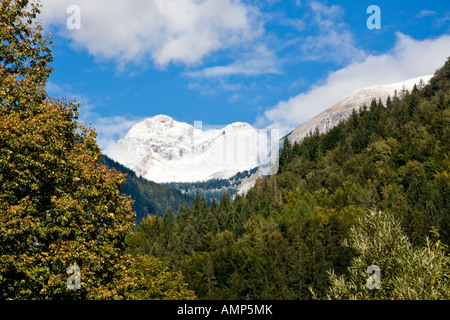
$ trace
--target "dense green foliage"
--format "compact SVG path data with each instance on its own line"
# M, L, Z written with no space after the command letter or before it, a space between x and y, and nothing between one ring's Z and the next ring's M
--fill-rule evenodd
M182 274L179 272L174 272L170 271L166 263L155 257L150 255L136 255L133 260L132 271L136 276L136 280L129 292L130 299L139 300L194 300L196 297L193 291L189 290L186 283L184 283Z
M48 65L52 60L50 39L42 37L40 26L33 24L39 9L33 2L4 0L0 4L0 234L0 299L80 299L125 298L133 279L128 273L130 262L123 253L125 236L133 225L133 215L130 198L120 195L119 187L124 179L123 175L108 169L99 162L100 150L95 141L95 132L77 123L77 103L64 100L55 100L48 97L45 91L45 84L51 71ZM67 284L71 268L79 268L81 275L79 289L73 289Z
M126 180L120 187L121 192L132 197L134 202L132 208L136 213L135 221L138 226L144 218L146 218L150 215L158 215L163 216L168 209L172 210L174 212L178 212L181 206L191 206L194 198L173 189L168 188L156 183L137 176L133 171L104 155L100 158L100 162L110 168L113 168L122 173L126 174Z
M337 299L405 299L409 300L450 299L450 258L447 246L443 245L440 240L427 238L424 246L419 248L413 247L399 224L392 215L385 212L371 212L365 216L350 230L349 245L358 253L358 257L354 258L350 267L348 281L344 276L338 277L332 273L330 277L331 285L328 298ZM376 267L380 270L378 288L370 284L374 279L368 279L367 270L368 266Z
M225 194L219 202L210 205L197 194L192 208L181 208L175 220L171 211L165 217L156 217L143 223L127 240L129 253L152 255L168 263L173 270L182 272L191 289L201 299L301 299L334 297L353 298L378 298L352 291L352 295L342 294L346 286L353 288L355 284L345 282L348 276L353 281L360 281L356 288L364 287L367 278L359 276L366 273L367 264L381 264L387 281L400 287L380 294L379 298L437 298L448 297L448 251L445 246L450 244L449 172L450 168L450 63L448 60L426 87L421 84L410 92L403 90L387 100L386 105L374 100L369 107L363 106L346 120L325 134L315 134L292 146L287 139L280 153L280 169L278 174L258 181L245 197L237 196L233 202ZM348 238L355 239L355 233L362 237L363 229L354 227L374 209L386 213L402 241L399 245L399 259L414 259L402 267L390 268L388 263L392 248L383 245L383 238L370 239L373 246L380 245L378 255L372 255L355 245L345 245ZM411 263L421 257L435 266L429 267L419 263ZM426 239L439 233L441 242L432 243ZM378 223L387 223L381 217Z

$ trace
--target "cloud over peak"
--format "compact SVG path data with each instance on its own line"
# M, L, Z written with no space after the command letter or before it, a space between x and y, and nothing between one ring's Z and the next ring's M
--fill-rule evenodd
M397 82L416 77L432 74L444 64L450 52L450 35L445 35L433 39L417 40L398 32L395 46L392 50L384 54L376 55L368 55L364 60L352 63L336 71L329 73L323 84L313 86L307 91L280 102L265 112L263 116L258 119L258 126L265 126L289 130L307 121L358 89L370 86Z
M78 0L75 4L80 7L81 17L81 30L70 30L64 27L69 16L65 10L75 2L70 0L44 0L41 17L44 26L56 25L64 36L72 40L73 44L87 50L92 55L114 60L120 64L150 58L158 67L164 67L171 63L180 63L188 65L193 65L201 62L204 57L215 51L230 47L237 46L249 40L257 34L259 26L255 21L256 9L244 4L239 0L207 0L201 1L189 0Z

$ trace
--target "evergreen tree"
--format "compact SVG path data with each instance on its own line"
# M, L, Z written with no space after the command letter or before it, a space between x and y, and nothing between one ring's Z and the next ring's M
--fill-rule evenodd
M279 171L281 172L285 171L285 167L290 161L292 157L292 146L287 136L286 136L283 141L283 145L279 153Z

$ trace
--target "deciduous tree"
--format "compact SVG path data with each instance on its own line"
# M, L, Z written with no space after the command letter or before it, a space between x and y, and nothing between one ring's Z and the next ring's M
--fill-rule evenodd
M0 235L0 299L76 299L125 298L128 286L133 283L128 275L129 260L123 256L124 237L133 225L133 215L130 198L120 195L119 187L124 180L124 175L108 169L99 162L100 150L95 141L96 132L77 123L77 102L51 99L46 95L45 84L51 71L48 63L52 61L50 39L42 36L42 29L34 22L39 10L37 4L24 0L11 1L5 0L0 3ZM77 265L80 271L80 289L71 289L67 284L68 266Z

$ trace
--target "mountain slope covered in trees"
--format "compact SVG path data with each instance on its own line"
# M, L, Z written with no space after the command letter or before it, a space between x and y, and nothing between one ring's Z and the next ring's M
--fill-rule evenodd
M398 299L413 297L424 299L449 298L449 264L448 247L450 240L449 172L450 168L450 59L434 76L426 87L414 87L411 92L403 91L388 99L385 106L379 101L372 101L371 106L363 106L346 120L325 134L317 133L292 146L287 139L280 153L280 170L278 174L259 180L246 196L237 195L233 202L227 195L209 205L197 195L191 208L181 208L175 220L172 214L163 217L152 216L126 238L129 253L136 254L148 254L165 261L172 269L182 273L189 288L201 299L288 299L337 298ZM367 291L366 263L382 266L382 291ZM407 258L420 260L424 263L400 263ZM433 263L433 268L425 267L425 260ZM374 248L374 252L363 251L365 247ZM392 256L394 248L400 256Z
M133 203L132 208L136 213L135 221L138 224L149 215L158 215L163 216L168 209L176 213L182 205L188 207L192 205L193 197L183 194L178 191L147 180L141 177L137 177L134 172L115 161L105 155L100 158L101 163L122 173L126 174L126 179L120 188L121 192L132 197Z

